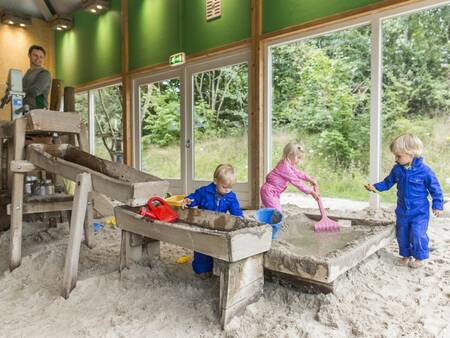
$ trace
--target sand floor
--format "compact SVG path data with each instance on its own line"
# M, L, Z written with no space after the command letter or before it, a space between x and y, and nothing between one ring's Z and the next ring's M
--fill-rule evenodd
M67 224L46 230L45 225L29 224L24 225L23 258L22 265L10 274L7 265L9 232L2 233L0 240L0 337L354 337L450 337L450 218L432 218L429 233L433 250L431 258L423 268L416 270L395 265L398 245L394 242L339 278L335 294L323 295L304 294L266 281L264 295L257 303L250 305L242 316L234 319L226 333L218 325L218 279L201 280L192 273L189 264L180 265L175 262L180 255L192 253L186 250L166 244L162 244L161 259L150 260L147 266L137 265L118 274L119 250L119 228L109 225L95 235L97 246L91 250L82 245L78 282L69 299L65 300L59 295L68 236ZM352 208L348 200L344 205Z

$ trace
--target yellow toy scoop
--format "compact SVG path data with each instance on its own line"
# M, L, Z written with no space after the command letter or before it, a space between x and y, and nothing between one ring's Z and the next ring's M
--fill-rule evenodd
M185 255L181 256L176 260L177 265L178 264L184 264L189 262L190 261L190 257Z

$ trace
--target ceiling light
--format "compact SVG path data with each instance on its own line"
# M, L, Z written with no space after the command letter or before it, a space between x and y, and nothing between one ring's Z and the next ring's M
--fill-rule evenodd
M0 13L0 22L4 24L13 25L18 25L16 26L24 27L31 26L32 22L31 21L31 17L13 12L7 11L5 11Z
M51 28L59 31L66 31L72 29L73 25L73 21L71 17L58 15L55 15L49 20L49 24Z
M108 10L110 6L109 0L82 0L82 4L81 2L82 8L86 11L87 11L96 15L98 15L102 14Z

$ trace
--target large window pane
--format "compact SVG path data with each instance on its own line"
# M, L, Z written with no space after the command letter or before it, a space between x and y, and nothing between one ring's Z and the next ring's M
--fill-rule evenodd
M142 170L162 178L171 179L181 179L181 164L180 135L180 83L179 78L152 83L139 86L139 97L141 116L141 123L142 127L141 134L141 166Z
M211 181L216 166L222 163L228 163L234 166L238 182L248 182L248 64L238 64L196 74L193 76L194 98L194 179Z
M426 10L409 15L388 19L383 22L383 115L383 154L382 171L383 175L387 175L394 164L393 156L389 150L389 145L392 139L401 134L408 132L413 133L422 139L425 147L424 156L426 163L430 165L437 175L445 193L450 193L450 72L450 42L449 38L450 26L450 5ZM396 188L381 195L384 201L393 202L395 198Z
M94 122L95 120L94 154L99 157L109 160L123 162L122 134L122 93L121 95L122 85L114 85L94 90L95 105Z
M370 26L362 26L322 36L291 43L271 49L272 55L272 167L280 160L283 146L290 141L296 141L304 145L306 150L305 163L299 166L308 174L317 178L322 196L367 200L367 193L362 186L367 180L369 162L370 72ZM291 185L288 191L299 191Z

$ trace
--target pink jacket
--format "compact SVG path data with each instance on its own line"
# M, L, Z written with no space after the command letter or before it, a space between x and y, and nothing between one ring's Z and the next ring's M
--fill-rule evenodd
M311 189L305 185L301 180L305 181L309 180L309 176L304 173L293 166L286 160L280 160L277 165L266 177L266 181L263 185L270 185L270 189L273 193L280 194L286 189L289 183L293 184L293 185L306 194L310 194Z

